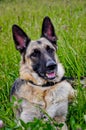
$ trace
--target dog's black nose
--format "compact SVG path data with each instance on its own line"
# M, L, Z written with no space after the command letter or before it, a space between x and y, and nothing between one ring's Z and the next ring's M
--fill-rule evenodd
M55 69L57 65L55 61L51 60L49 60L46 64L46 68L49 70L54 70Z

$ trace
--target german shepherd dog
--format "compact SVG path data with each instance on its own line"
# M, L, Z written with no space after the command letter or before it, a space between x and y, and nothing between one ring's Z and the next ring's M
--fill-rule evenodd
M12 87L11 94L11 98L13 94L15 96L17 100L22 99L22 101L15 113L16 113L16 118L22 120L26 123L33 120L35 118L34 117L38 118L42 118L45 116L44 115L40 109L44 109L44 110L51 118L55 120L59 123L64 123L62 130L67 130L67 127L65 123L68 110L68 102L69 102L74 98L75 92L71 85L64 78L63 80L64 73L64 69L62 65L58 60L56 52L58 48L57 44L56 46L57 38L55 32L54 27L49 17L46 17L43 19L41 39L40 37L38 40L32 41L27 35L19 26L15 25L13 25L12 29L13 37L16 49L20 52L21 56L20 70L20 74L19 78L15 81Z

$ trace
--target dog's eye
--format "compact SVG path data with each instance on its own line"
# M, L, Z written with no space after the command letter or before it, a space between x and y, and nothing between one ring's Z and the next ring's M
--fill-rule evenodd
M36 49L34 49L33 54L32 52L31 57L39 57L40 55L40 51Z
M48 53L54 53L54 49L49 47L48 45L46 48L46 49Z

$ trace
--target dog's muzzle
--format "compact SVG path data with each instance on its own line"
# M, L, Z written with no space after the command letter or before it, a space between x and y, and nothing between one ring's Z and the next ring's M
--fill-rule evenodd
M51 60L47 62L46 65L46 77L51 80L55 78L56 76L57 65L55 61Z

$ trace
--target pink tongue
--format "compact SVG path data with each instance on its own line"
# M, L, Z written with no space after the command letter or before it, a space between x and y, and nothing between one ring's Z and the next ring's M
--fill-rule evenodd
M46 74L48 78L54 78L55 77L55 73L54 72Z

